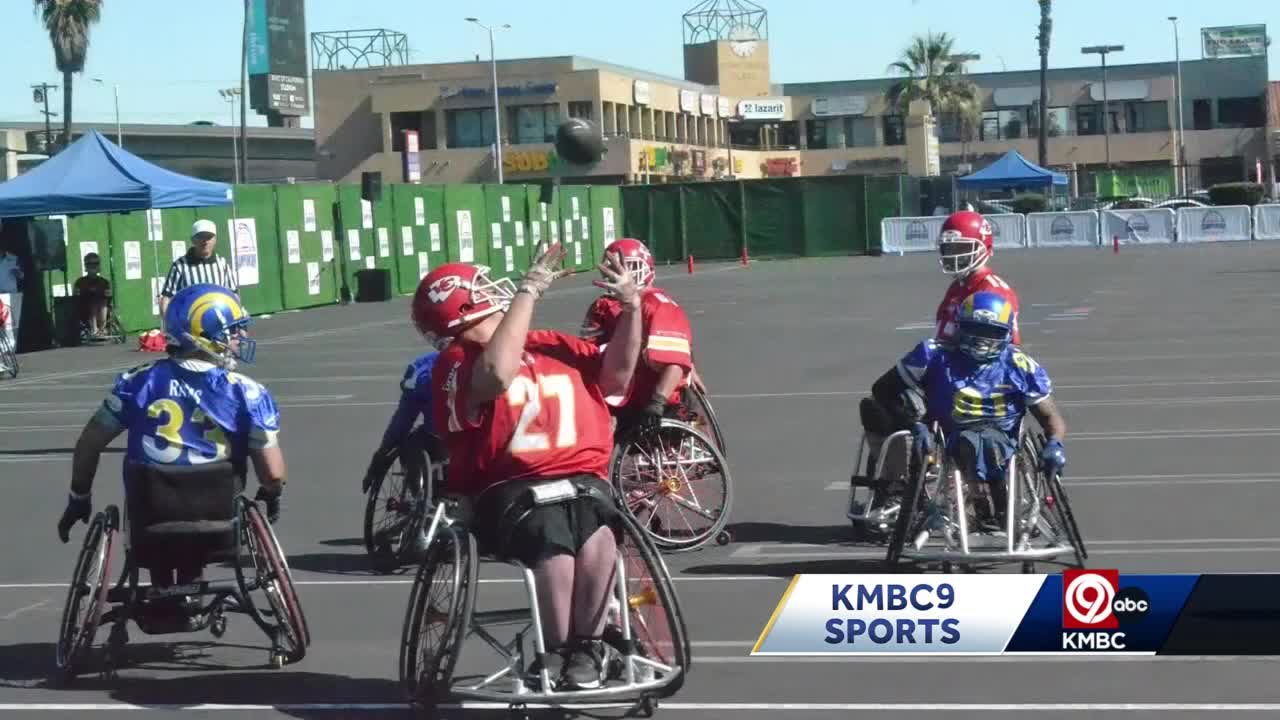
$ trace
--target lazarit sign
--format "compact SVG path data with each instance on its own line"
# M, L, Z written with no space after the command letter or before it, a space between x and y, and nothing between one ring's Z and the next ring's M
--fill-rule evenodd
M738 117L747 120L781 120L786 116L787 102L782 98L766 98L755 100L743 100L738 103Z

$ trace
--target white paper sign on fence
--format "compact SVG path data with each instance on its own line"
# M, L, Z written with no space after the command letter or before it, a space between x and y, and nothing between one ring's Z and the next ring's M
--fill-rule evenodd
M361 258L361 250L360 245L361 241L359 229L350 229L348 232L348 238L349 258L353 261L359 261Z
M287 259L289 264L297 264L301 262L300 251L300 233L296 230L286 230L287 250Z
M331 262L334 258L334 249L333 234L332 230L321 230L322 260L325 262Z
M303 199L302 203L303 211L303 230L307 232L313 232L317 229L315 201L312 199Z
M421 197L414 197L415 217L415 224L420 226L425 224L425 200Z
M993 214L984 216L991 224L994 236L993 241L994 246L998 248L1021 248L1027 246L1027 228L1025 215L1014 213L1010 214Z
M1179 242L1199 243L1204 242L1247 241L1251 239L1251 208L1247 206L1216 206L1200 208L1180 208L1177 213L1177 228Z
M242 286L250 286L259 284L259 266L258 247L255 218L234 218L228 221L231 231L230 235L233 239L233 251L238 283Z
M126 279L130 280L141 279L142 275L141 243L137 241L125 241L124 244Z
M384 227L377 228L378 252L379 257L390 257L390 245L388 228Z
M1032 213L1027 216L1030 247L1097 246L1099 242L1100 218L1097 211L1072 211Z
M514 224L515 241L516 247L523 247L525 243L524 227L523 222L518 222Z
M319 295L321 290L320 273L320 268L319 263L315 262L307 262L308 284L308 291L309 295Z
M439 223L431 223L429 227L430 245L431 252L439 252L441 249L441 235Z
M171 256L172 260L176 260L179 258L184 256L187 252L187 244L180 241L171 241Z
M1253 237L1257 240L1280 240L1280 204L1261 204L1254 207L1254 222Z
M1133 209L1107 210L1103 212L1102 240L1104 245L1118 237L1121 243L1173 243L1176 237L1176 213L1170 208L1153 208L1151 209Z
M501 203L503 222L511 222L511 207L510 198L506 196L501 196Z
M505 254L505 268L506 272L514 272L514 266L513 247L509 245L504 248Z
M401 226L402 256L412 256L414 252L414 244L412 227L408 226Z
M459 232L459 261L465 263L474 262L474 239L472 225L471 215L469 210L457 210L457 221Z
M418 258L418 267L420 276L420 280L430 273L429 254L426 252L420 252L417 254Z
M491 233L492 247L499 250L502 246L502 224L495 222L491 224Z
M606 245L613 242L616 238L614 214L614 208L610 207L604 207L602 211L603 238Z
M881 248L884 253L894 252L899 253L935 250L938 236L945 221L945 217L902 217L900 218L885 218L881 224Z
M148 223L149 239L154 242L159 242L163 241L163 223L161 210L157 209L150 209L146 211L146 218Z
M363 229L371 229L373 226L373 211L371 202L367 200L361 199L362 225Z

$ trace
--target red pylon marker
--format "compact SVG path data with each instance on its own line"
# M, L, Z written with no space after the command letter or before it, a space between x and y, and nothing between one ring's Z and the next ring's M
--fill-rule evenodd
M741 264L745 266L749 265L748 253L747 248L744 243L741 254Z
M1120 250L1120 244L1118 235L1113 235L1113 254L1119 254Z
M690 254L687 260L687 266L688 274L694 274L694 255Z

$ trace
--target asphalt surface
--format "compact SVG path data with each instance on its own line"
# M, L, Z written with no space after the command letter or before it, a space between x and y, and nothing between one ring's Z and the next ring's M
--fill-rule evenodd
M877 375L925 335L946 282L933 255L704 265L691 277L680 266L660 267L659 281L691 312L698 360L726 434L735 483L734 544L668 557L694 642L695 669L682 693L661 705L658 716L731 717L1275 717L1280 710L1275 661L1269 658L914 658L908 659L750 658L750 648L794 572L878 572L883 548L853 545L844 516L845 488L858 435L857 402ZM236 717L403 717L396 680L399 633L412 576L373 576L359 540L363 505L358 480L393 408L402 367L423 349L408 324L406 299L282 314L259 322L259 362L247 371L270 387L280 404L291 484L277 532L292 566L315 640L305 661L278 671L266 669L266 641L248 621L235 619L221 642L206 634L151 638L131 629L134 662L111 684L88 675L69 690L48 683L59 614L84 527L64 547L53 530L65 498L73 442L117 371L153 358L124 347L77 348L23 356L23 376L0 384L0 522L7 543L0 562L0 708L7 718L152 708L164 716L199 710ZM1280 569L1280 477L1273 445L1280 434L1280 246L1257 243L1172 247L999 251L994 266L1020 293L1025 349L1050 372L1067 419L1068 484L1095 566L1134 572L1273 572ZM539 305L537 325L575 330L594 291L581 276L566 281ZM485 568L481 599L485 605L523 602L506 568ZM96 507L119 501L118 452L104 459L95 491ZM506 716L459 708L445 716Z

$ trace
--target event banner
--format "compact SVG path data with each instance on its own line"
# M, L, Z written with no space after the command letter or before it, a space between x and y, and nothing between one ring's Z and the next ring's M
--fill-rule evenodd
M797 575L791 581L751 652L758 656L1101 654L1155 655L1213 655L1280 654L1280 575L1121 574L1116 570L1067 570L1060 575Z

